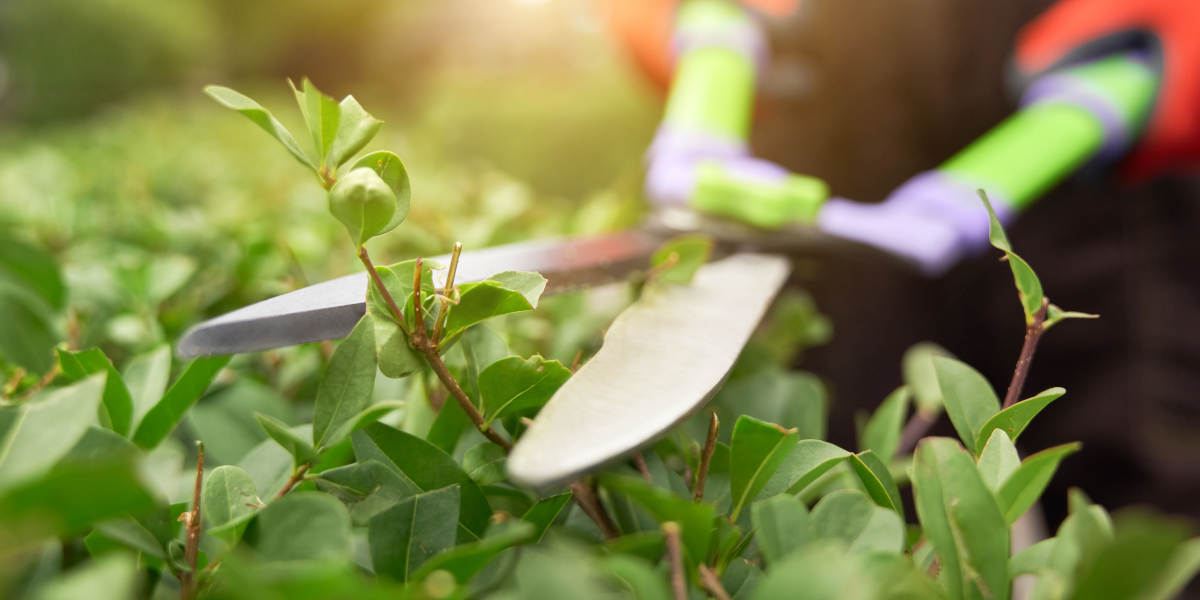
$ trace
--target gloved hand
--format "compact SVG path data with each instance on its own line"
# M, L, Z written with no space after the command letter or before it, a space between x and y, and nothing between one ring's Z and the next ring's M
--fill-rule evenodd
M1030 78L1061 66L1119 51L1144 50L1150 60L1161 67L1162 82L1144 134L1122 166L1126 173L1136 178L1148 177L1169 169L1200 166L1200 34L1200 0L1062 0L1019 32L1015 63L1021 75Z

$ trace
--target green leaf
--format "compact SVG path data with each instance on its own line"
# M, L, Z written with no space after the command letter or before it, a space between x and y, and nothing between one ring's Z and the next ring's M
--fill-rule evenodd
M480 485L487 485L504 480L506 476L504 466L506 455L505 451L494 443L488 442L483 442L468 450L462 460L462 467L474 481Z
M535 309L546 284L546 279L537 273L508 271L493 275L486 281L465 284L458 286L460 297L458 304L451 309L447 318L444 333L444 339L450 339L469 326L490 318L507 314Z
M302 83L302 89L297 89L289 78L288 82L295 95L307 127L313 139L318 163L325 167L325 159L332 145L339 127L340 113L340 107L332 98L319 91L308 78L303 78Z
M174 539L174 535L160 540L158 536L142 523L132 517L124 517L101 522L94 525L93 533L88 536L101 536L111 543L115 543L162 560L167 560L167 552L163 542L169 539Z
M536 529L531 541L538 544L572 498L571 492L566 492L548 497L538 501L522 515L521 520L534 524Z
M126 461L107 461L99 464L64 463L37 477L3 492L0 496L0 529L13 534L8 543L20 540L22 536L45 535L71 535L78 534L94 523L126 515L139 515L152 509L156 502L143 483L135 465Z
M672 596L666 582L659 572L646 561L633 556L616 554L611 554L602 559L603 568L624 587L633 593L633 597L642 600L671 600Z
M793 552L803 547L811 539L809 512L802 502L793 496L782 494L754 503L751 507L751 517L755 532L755 539L762 554L768 565L773 566Z
M129 440L110 430L96 425L90 425L82 436L62 458L60 462L74 462L87 464L100 461L121 459L126 460L132 460L139 455L139 450Z
M780 493L797 494L824 474L848 458L851 453L837 446L821 440L801 440L792 449L763 489L763 495L769 497Z
M735 522L743 507L753 500L784 461L798 441L795 430L785 430L777 425L744 416L735 423L731 443L730 468L730 482L733 505L729 515Z
M111 553L94 561L84 563L41 587L33 597L37 600L75 600L86 597L90 600L121 600L136 597L139 586L140 575L136 559L133 555L121 553Z
M71 450L97 420L97 411L100 405L105 375L95 375L70 386L42 391L33 399L19 405L0 407L0 490L44 473Z
M326 494L318 492L294 491L283 497L273 501L257 513L246 530L245 540L264 562L283 562L322 565L349 564L351 559L350 517L346 509L340 502Z
M8 236L0 234L0 287L14 287L31 294L52 311L56 312L65 308L67 291L58 266L51 255L36 247Z
M970 455L954 439L931 437L922 441L915 454L913 470L913 488L917 514L926 536L938 554L942 567L939 580L951 597L957 599L1007 598L1010 591L1007 566L1009 552L1009 534L1008 525L992 493L983 482Z
M710 237L698 234L689 234L675 237L663 243L651 257L651 266L657 280L665 283L676 284L685 284L690 282L696 272L708 259L714 243Z
M1020 466L1020 458L1014 445L1003 429L994 429L988 441L981 452L977 463L980 474L987 487L994 492L998 491L1000 487Z
M103 405L108 418L108 423L113 431L123 436L127 436L130 430L133 412L133 399L122 377L110 361L98 347L84 351L72 352L59 348L57 352L64 377L71 381L77 381L98 373L105 373L107 377L102 397Z
M941 391L932 359L936 356L949 357L949 352L937 345L930 342L920 342L907 349L902 358L902 370L904 383L912 392L917 411L932 418L940 414L944 407Z
M0 321L0 356L9 361L31 372L41 373L50 369L53 363L53 355L52 350L59 337L48 315L35 304L30 301L27 294L16 293L10 288L0 287L0 314L5 315Z
M883 463L890 462L897 452L908 409L911 394L907 387L900 387L887 396L863 428L860 440L860 448L873 451Z
M1043 331L1047 330L1056 324L1064 320L1071 319L1097 319L1101 315L1074 311L1065 311L1051 302L1047 307L1047 312L1046 319L1042 326Z
M411 574L411 579L420 580L437 570L444 570L450 573L458 583L464 584L481 571L503 550L531 540L537 531L533 524L522 521L508 521L492 528L484 539L454 547L431 557Z
M417 568L436 555L455 546L457 524L459 520L460 486L454 485L430 491L405 499L391 508L372 517L368 524L368 539L372 564L377 574L384 575L400 581L407 581Z
M1009 561L1010 578L1025 574L1033 574L1046 567L1057 540L1050 538L1038 542L1013 555Z
M600 479L601 485L610 490L627 496L646 509L658 523L673 521L680 524L682 545L693 562L706 560L710 540L713 530L714 508L711 504L693 502L689 499L681 498L666 490L655 487L642 479L633 477L608 474L601 474Z
M983 190L979 190L979 194L989 214L990 222L989 237L992 245L1006 254L1014 278L1014 282L1025 314L1027 324L1032 324L1034 320L1034 315L1041 310L1044 302L1044 296L1041 284L1035 273L1025 260L1013 252L1006 235L986 194Z
M843 598L872 598L876 596L865 594L856 579L861 579L855 560L851 559L837 541L820 540L792 554L785 560L773 566L759 582L749 597L755 600L837 600Z
M393 192L396 201L395 210L390 221L375 235L381 235L390 231L403 222L409 213L411 201L411 187L408 174L403 163L399 157L390 151L377 151L363 156L352 166L351 170L364 167L374 170ZM412 271L410 267L407 285L411 294ZM432 264L427 264L427 268L433 268Z
M367 313L373 324L378 367L385 376L392 378L404 377L423 368L424 360L409 344L408 336L394 318L388 305L373 282L367 290ZM406 303L411 299L415 260L409 260L384 267L376 267L377 274L398 306L405 311L406 327L411 319L410 305ZM422 276L422 290L426 297L433 293L431 271L437 265L426 261Z
M827 394L824 386L818 378L811 374L768 367L750 375L731 380L722 387L715 399L722 421L733 422L743 414L787 428L796 428L799 439L824 439L827 419Z
M517 415L526 414L542 407L571 375L571 371L558 361L545 359L538 354L526 359L516 356L504 358L489 365L479 374L478 382L485 425L490 426L492 422L507 415Z
M1159 580L1172 578L1173 574L1166 573L1167 566L1185 541L1186 530L1170 520L1145 513L1134 511L1120 515L1115 524L1113 540L1096 555L1095 559L1080 572L1072 598L1081 599L1108 598L1145 598L1144 593L1155 586Z
M361 318L347 338L339 344L332 357L319 385L316 400L313 406L313 446L323 449L334 445L348 437L360 413L371 405L376 373L374 324L370 318Z
M423 491L430 491L458 484L461 488L461 507L459 518L462 529L459 536L460 541L468 541L482 537L491 514L486 498L480 489L449 455L425 441L380 423L374 423L353 434L352 439L356 458L361 462L367 460L377 460L403 474Z
M309 442L296 433L285 423L273 417L256 412L255 418L266 433L292 456L297 466L315 461L317 457L317 453Z
M1021 464L1002 484L996 494L996 498L1008 522L1013 523L1033 505L1041 495L1062 460L1067 456L1079 450L1081 446L1078 442L1056 446L1027 457Z
M156 447L170 434L188 409L197 401L210 384L216 375L230 360L231 356L214 356L199 358L190 363L157 404L148 411L134 432L133 441L141 447L148 449Z
M872 451L868 450L861 453L850 455L849 460L851 466L859 478L868 494L879 506L897 512L902 518L904 513L901 497L897 486L887 466L876 457Z
M1071 583L1075 581L1079 572L1091 564L1103 549L1108 546L1113 537L1113 526L1103 508L1092 504L1077 490L1072 490L1069 499L1070 514L1058 529L1050 555L1039 572L1032 598L1063 598L1069 594Z
M820 500L813 509L809 522L812 528L812 534L815 538L842 541L850 553L878 551L891 552L902 552L905 544L904 523L894 510L880 507L864 494L856 490L842 490L831 493Z
M357 525L365 525L372 517L406 499L421 493L421 489L403 474L377 460L366 460L320 472L315 482L317 488L334 496L346 504L350 510L352 522Z
M358 152L377 134L383 123L366 112L352 95L346 95L339 104L340 117L336 134L329 152L327 163L331 169L336 169Z
M951 358L935 357L932 360L947 413L964 444L975 454L979 453L987 438L979 439L980 432L989 419L1000 411L1000 403L991 387L985 378L975 370L966 364Z
M1064 395L1066 390L1060 387L1055 387L1046 390L1028 399L1015 403L997 413L987 420L980 429L976 442L976 447L981 451L994 429L1003 429L1012 441L1016 441L1019 436L1038 413L1053 401Z
M1196 575L1200 568L1200 538L1192 538L1181 544L1161 571L1155 581L1144 593L1142 597L1148 600L1166 600L1179 597L1185 587Z
M253 480L243 469L230 465L222 465L210 472L205 479L202 500L203 514L210 527L217 527L237 519L254 513L257 505L262 503Z
M146 414L162 396L169 382L171 362L171 347L164 343L151 351L136 357L126 365L123 377L128 387L133 404L133 413L131 421L131 429L136 428Z
M252 99L229 88L221 86L210 85L205 87L204 91L217 102L244 115L278 141L300 162L316 171L318 167L312 160L300 147L290 132L267 110Z

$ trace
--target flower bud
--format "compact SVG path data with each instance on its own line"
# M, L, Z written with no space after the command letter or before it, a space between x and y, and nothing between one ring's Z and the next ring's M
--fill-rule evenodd
M337 181L330 190L328 196L330 212L344 224L351 236L360 246L372 237L382 232L394 215L396 208L396 199L390 187L373 169L361 167L352 170Z

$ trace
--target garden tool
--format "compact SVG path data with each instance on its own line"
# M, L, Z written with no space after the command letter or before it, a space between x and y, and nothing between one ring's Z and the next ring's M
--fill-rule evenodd
M507 466L512 479L537 488L559 483L644 447L704 403L718 388L790 270L787 257L847 249L900 259L929 274L940 273L965 255L986 246L990 221L976 190L986 190L1001 221L1007 221L1061 179L1089 164L1109 162L1122 154L1139 135L1159 81L1153 69L1136 54L1117 54L1047 74L1027 88L1022 109L934 170L915 176L878 204L860 204L841 198L827 198L823 183L747 157L744 149L761 46L741 12L727 10L725 2L688 3L704 9L681 13L679 63L664 121L651 150L646 190L658 206L640 229L587 238L542 240L462 253L456 282L481 281L494 272L515 269L538 271L548 280L546 293L619 281L648 268L650 257L665 239L681 231L708 233L715 239L716 261L701 268L690 285L656 287L617 319L607 333L602 348L561 387L513 447ZM345 337L364 314L368 277L358 272L257 303L194 326L180 342L177 351L184 356L237 353ZM435 271L435 287L442 288L445 276Z

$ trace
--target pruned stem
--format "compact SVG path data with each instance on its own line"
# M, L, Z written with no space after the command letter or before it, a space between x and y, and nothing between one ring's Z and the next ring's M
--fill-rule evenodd
M935 424L937 416L936 414L931 415L918 410L910 418L903 429L899 443L897 453L902 456L908 454L914 450L918 442L924 437L931 427Z
M648 466L642 453L635 454L633 458L635 465L645 480L652 483L653 479L651 474L649 471Z
M311 464L305 463L296 468L292 475L277 494L276 499L281 498L294 488L297 484L303 480L306 473L311 468Z
M446 282L443 288L442 293L444 298L449 301L454 289L457 268L462 248L462 242L455 242L453 248L448 272ZM450 309L444 301L439 307L438 316L435 323L433 338L434 345L440 344L445 323Z
M619 533L615 525L592 487L582 481L576 480L569 484L574 498L580 507L596 524L606 539L610 540L619 537Z
M421 293L421 280L423 265L421 258L417 258L414 267L414 285L413 289L414 309L414 331L409 335L412 344L425 358L436 375L451 395L455 399L476 428L488 439L502 448L506 453L511 450L512 444L488 425L481 414L452 375L439 354L436 346L428 335L424 321Z
M1009 385L1006 393L1002 408L1008 408L1018 401L1035 352L1041 337L1045 330L1044 326L1049 302L1044 296L1042 306L1034 315L1033 321L1027 325L1024 341Z
M202 494L204 457L204 447L202 442L197 442L198 454L193 499L192 509L186 518L186 532L184 556L184 560L189 570L180 573L181 595L182 600L191 600L196 597L197 587L198 557L198 549L202 528L201 498Z
M701 454L695 480L693 486L694 500L699 503L703 498L703 492L710 464L711 458L715 450L719 429L719 419L715 411L711 415L711 417L706 442Z
M378 274L374 265L369 256L365 245L359 247L358 256L365 267L376 288L384 299L400 329L407 335L411 335L406 328L402 311L398 306Z
M665 538L670 566L672 590L675 600L687 600L688 596L684 570L682 552L681 533L679 524L674 522L664 522L661 527Z
M732 600L728 593L724 588L719 578L713 570L706 565L700 564L698 568L701 582L705 589L717 600Z

